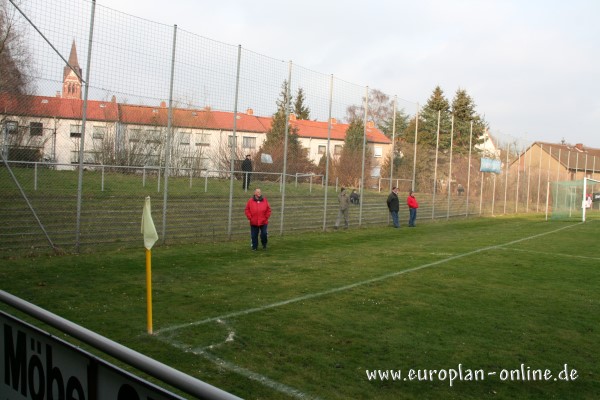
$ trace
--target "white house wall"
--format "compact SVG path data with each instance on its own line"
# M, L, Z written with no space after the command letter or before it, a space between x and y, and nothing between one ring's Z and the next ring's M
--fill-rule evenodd
M78 161L77 157L80 147L80 138L71 136L71 125L81 125L81 120L31 117L4 116L4 120L16 120L22 127L33 121L42 123L44 131L43 139L33 138L32 142L43 141L43 156L44 160L57 163L59 169L70 169L75 167ZM196 154L202 153L205 163L201 168L207 170L219 170L218 160L220 150L228 149L228 138L234 133L230 130L218 130L176 127L174 131L173 147L183 154L187 146L189 153ZM144 133L150 130L160 130L164 134L166 127L134 124L127 124L111 121L88 121L86 123L85 136L85 155L84 162L89 164L94 163L93 152L100 152L98 139L94 139L94 127L105 127L104 141L110 141L114 147L107 154L115 154L120 151L127 151L132 130L139 129ZM241 158L246 154L256 154L264 143L266 139L266 133L237 131L237 156ZM314 164L318 164L323 154L319 154L319 146L327 146L328 140L319 138L299 137L300 145L307 149L309 158ZM392 144L367 143L368 147L372 155L372 166L380 167L392 148ZM330 154L335 157L334 150L336 145L345 145L343 140L330 139L329 148ZM244 137L254 139L255 143L253 148L244 147ZM179 137L182 133L189 135L189 145ZM376 157L375 147L380 147L382 156ZM174 159L174 164L179 161ZM0 140L4 140L3 134Z

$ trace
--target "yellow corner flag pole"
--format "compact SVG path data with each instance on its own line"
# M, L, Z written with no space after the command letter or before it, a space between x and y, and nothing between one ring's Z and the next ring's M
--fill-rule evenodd
M153 334L152 319L152 289L151 266L151 250L153 246L158 239L158 235L152 219L150 197L148 196L145 200L142 217L141 232L143 234L146 257L146 275L147 297L147 330L148 334Z

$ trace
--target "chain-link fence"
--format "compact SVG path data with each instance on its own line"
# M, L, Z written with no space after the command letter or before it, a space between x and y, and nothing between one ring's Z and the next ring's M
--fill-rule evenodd
M58 248L76 252L101 245L128 246L141 243L140 220L145 196L150 196L161 243L218 241L249 233L243 209L254 187L260 187L274 209L269 225L271 235L304 230L325 230L333 226L338 210L337 194L342 186L356 190L360 197L351 207L351 227L390 223L385 200L393 185L405 193L414 188L420 203L419 219L542 211L546 200L545 184L573 170L595 173L596 155L583 162L563 159L576 155L576 148L544 144L524 145L522 140L498 134L492 136L469 116L459 118L446 110L434 115L421 115L418 104L328 75L190 33L176 26L168 26L127 15L91 2L78 0L30 1L3 0L0 30L7 44L0 54L0 106L2 166L0 170L1 253L8 253ZM482 156L501 161L497 173L480 172ZM408 210L402 209L401 219L408 220ZM249 155L251 169L242 161Z

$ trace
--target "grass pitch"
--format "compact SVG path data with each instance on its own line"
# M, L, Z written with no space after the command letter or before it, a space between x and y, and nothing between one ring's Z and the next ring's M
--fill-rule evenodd
M594 398L600 391L598 359L600 300L600 256L597 251L598 220L586 223L546 222L537 217L506 217L421 224L414 229L371 228L287 236L270 235L269 251L250 252L249 239L222 243L154 248L153 257L154 336L146 335L144 249L78 256L14 259L0 265L0 288L160 361L246 399L503 399ZM450 382L452 371L462 373Z

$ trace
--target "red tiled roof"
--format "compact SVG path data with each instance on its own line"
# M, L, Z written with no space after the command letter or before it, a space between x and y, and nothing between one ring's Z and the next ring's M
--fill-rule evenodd
M65 119L82 119L82 113L83 101L79 99L69 99L57 97L33 96L24 95L19 96L3 93L0 96L0 113L14 115L38 117L53 117ZM125 124L133 124L153 126L168 126L168 108L121 104L114 102L105 102L93 100L88 100L87 119L98 121L119 121ZM234 120L232 112L215 111L208 109L196 110L192 109L174 108L172 126L177 127L233 131ZM266 134L271 127L272 118L256 116L252 114L237 113L236 130L261 134ZM301 120L292 120L291 125L297 128L299 137L310 138L327 139L328 133L328 122ZM391 144L391 140L378 129L373 127L367 127L367 141L373 143ZM344 140L349 124L339 123L331 123L331 140Z
M13 95L5 93L0 93L0 113L14 115L36 117L60 118L67 119L82 119L83 100L77 99L68 99L55 97L20 95ZM118 113L117 104L112 102L108 102L89 100L87 107L87 119L99 121L118 121Z
M200 110L173 108L173 126L202 129L214 129L233 130L233 113L208 110ZM168 126L168 109L164 107L132 106L131 105L119 105L121 116L121 122L129 124ZM235 128L239 131L264 133L269 129L263 125L261 120L256 116L238 113L238 117Z
M328 135L328 123L324 122L305 120L290 121L293 126L298 128L298 135L301 137L307 137L323 139L327 139ZM376 143L391 144L391 140L378 129L373 127L367 126L367 142ZM339 123L331 123L331 139L336 140L344 140L349 124Z
M204 109L200 110L174 108L173 113L173 126L201 129L214 129L233 130L233 112L216 111ZM156 107L125 105L119 105L121 121L126 124L132 124L166 126L168 122L168 109L164 107ZM266 134L271 127L272 117L263 117L242 113L237 113L236 131L261 133ZM325 122L305 120L293 120L290 124L298 129L298 137L327 139L329 125ZM367 128L367 142L389 144L392 141L377 128ZM344 140L349 124L333 123L331 127L331 140Z

